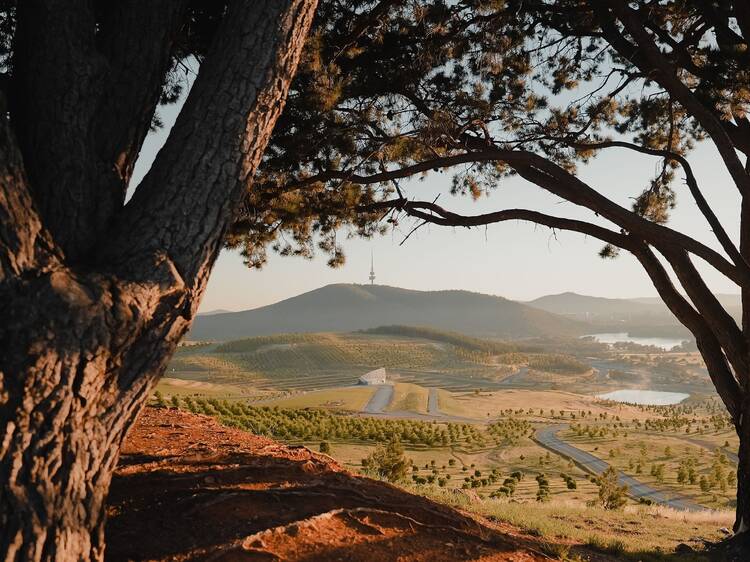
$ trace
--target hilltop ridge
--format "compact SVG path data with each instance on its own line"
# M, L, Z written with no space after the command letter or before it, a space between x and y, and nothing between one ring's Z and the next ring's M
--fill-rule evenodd
M417 325L494 337L575 336L586 333L586 324L502 297L460 290L420 291L381 285L331 284L273 304L250 310L197 317L189 336L196 340L224 340L279 333L363 330L386 325Z

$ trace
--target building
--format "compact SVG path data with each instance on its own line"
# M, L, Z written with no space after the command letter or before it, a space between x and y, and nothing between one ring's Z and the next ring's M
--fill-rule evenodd
M359 377L359 384L364 385L377 385L386 384L387 375L385 368L380 368L369 372Z

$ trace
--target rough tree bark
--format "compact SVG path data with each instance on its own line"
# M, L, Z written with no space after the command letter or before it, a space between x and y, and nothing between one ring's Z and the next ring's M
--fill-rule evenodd
M29 94L0 125L0 385L0 560L103 560L105 501L120 445L183 334L189 328L236 203L251 180L283 104L316 6L316 0L270 0L232 3L172 133L131 202L121 206L133 162L145 134L143 119L133 125L127 114L137 106L149 121L158 97L153 88L135 92L132 108L125 103L109 110L106 87L99 104L83 107L77 93L99 87L96 78L101 69L88 58L91 21L63 3L28 1L21 10L35 11L36 26L20 17L18 58L32 65L36 53L28 41L41 40L53 62L65 66L53 68L47 98ZM122 56L109 70L126 82L134 73ZM106 128L91 134L91 119L106 120L113 137L106 137ZM162 52L152 52L156 77L167 60ZM168 9L165 19L174 22L183 5L174 1L174 14ZM33 84L20 84L22 92L40 92ZM57 29L65 32L46 37L43 32ZM140 3L145 13L157 2ZM62 71L77 72L78 82ZM70 111L82 112L70 123ZM44 168L51 158L58 168ZM63 133L54 137L57 125Z

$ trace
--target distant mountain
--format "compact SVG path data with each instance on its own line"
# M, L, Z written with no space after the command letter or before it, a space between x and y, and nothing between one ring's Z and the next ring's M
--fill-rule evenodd
M714 295L717 299L730 313L734 314L734 311L741 309L741 296L738 294L724 294L718 293ZM658 297L648 297L646 298L640 298L632 299L632 301L640 303L648 304L661 303L661 299Z
M665 305L660 297L653 297L626 299L616 299L588 296L570 292L545 296L525 303L541 310L600 325L615 322L625 323L635 327L679 325L677 321ZM741 303L739 295L731 294L716 294L715 296L728 312L738 320L741 316Z
M198 313L197 316L209 316L218 314L222 314L231 312L233 312L225 309L214 309L216 310L212 310Z
M259 335L298 332L349 331L366 329L387 325L419 325L471 334L509 338L540 336L583 335L589 328L583 323L500 297L458 290L425 292L378 285L333 284L266 306L251 310L197 317L188 338L195 340L228 340Z
M589 320L613 320L636 316L666 316L670 313L660 298L646 299L616 299L588 296L570 292L545 296L526 303L531 306L552 313Z

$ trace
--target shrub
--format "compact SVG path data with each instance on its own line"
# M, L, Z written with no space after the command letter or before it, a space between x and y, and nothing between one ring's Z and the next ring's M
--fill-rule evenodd
M622 508L627 502L626 494L628 490L628 486L620 486L618 479L618 472L610 465L602 474L598 479L599 490L598 497L599 504L606 510L614 510Z
M405 479L409 466L409 462L404 455L404 449L400 442L394 440L385 445L379 445L367 458L363 464L368 470L389 481L394 482L400 481Z

